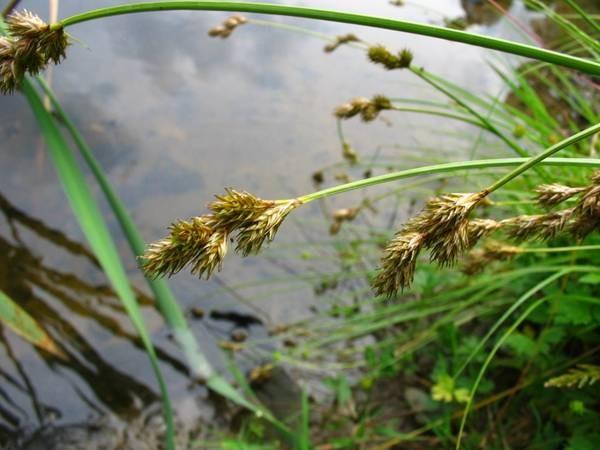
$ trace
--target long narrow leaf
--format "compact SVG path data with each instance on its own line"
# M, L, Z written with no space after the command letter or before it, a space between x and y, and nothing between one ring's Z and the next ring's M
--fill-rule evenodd
M25 78L22 85L22 90L30 105L47 144L50 156L73 212L84 234L98 259L100 264L122 302L143 343L158 381L163 401L164 416L167 427L167 449L175 450L173 414L167 387L161 372L156 354L145 325L134 294L129 283L114 242L111 237L100 210L90 190L78 164L50 113L44 108L41 98L29 80Z

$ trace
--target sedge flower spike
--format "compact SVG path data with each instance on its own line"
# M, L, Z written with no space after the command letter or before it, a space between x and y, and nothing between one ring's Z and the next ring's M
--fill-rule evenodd
M263 200L247 192L227 189L225 194L216 196L216 199L207 206L211 213L201 216L195 217L187 221L180 221L170 226L170 235L163 239L149 245L143 257L143 268L149 276L170 276L180 271L187 265L191 265L191 273L198 276L209 278L214 271L221 269L223 261L227 253L230 238L236 239L236 251L245 256L259 251L264 243L272 241L278 229L288 214L302 203L299 199L283 200Z
M420 214L410 220L386 247L381 262L381 268L373 284L376 294L392 296L399 290L409 287L413 280L417 257L422 248L431 249L430 259L443 266L452 265L461 253L473 246L480 237L493 230L496 226L486 222L469 222L469 214L488 195L486 190L478 193L458 194L447 194L429 200Z
M57 64L64 58L66 49L69 44L68 37L62 27L52 27L46 23L38 16L26 10L13 13L6 18L9 36L0 38L0 93L7 94L13 93L19 86L22 79L26 73L34 75L45 69L50 62Z
M537 187L535 191L537 195L536 199L539 204L546 207L550 207L555 206L584 191L585 191L585 188L575 188L555 183L553 184L545 184Z
M403 290L411 285L413 280L418 256L426 241L425 235L421 233L413 232L404 229L399 232L395 236L386 247L381 262L381 269L372 284L374 290L377 295L385 295L390 297L399 290Z

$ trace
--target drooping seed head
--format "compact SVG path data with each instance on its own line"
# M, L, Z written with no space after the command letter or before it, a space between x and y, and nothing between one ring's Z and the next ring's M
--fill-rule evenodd
M64 58L66 49L69 44L67 35L62 27L56 27L53 29L38 16L26 10L13 12L6 20L11 35L19 42L23 43L23 46L31 48L36 47L40 57L44 61L44 65L51 61L57 64ZM33 71L28 66L27 71ZM32 42L24 44L28 41Z
M191 262L192 264L191 273L201 278L205 275L207 280L215 270L221 270L223 261L227 253L229 235L226 229L214 229L210 235L207 241L198 254Z
M170 233L167 237L149 245L143 257L143 268L146 274L156 277L163 276L171 276L177 273L188 264L196 264L198 260L205 256L205 249L213 231L210 225L210 218L205 216L191 218L187 221L179 221L169 226Z
M13 40L5 37L0 36L0 92L3 94L9 94L14 92L18 87L24 71L15 58L15 48Z
M386 247L381 262L381 266L378 274L373 282L373 287L377 295L385 295L390 298L399 291L409 287L412 283L416 267L416 262L419 254L425 243L425 236L420 233L402 230L392 239Z
M536 200L541 206L550 207L555 206L584 191L586 188L576 188L558 184L545 184L537 187L535 190L537 194Z
M592 185L586 189L584 193L580 198L575 208L575 214L590 217L596 217L600 216L600 185Z
M27 38L39 38L40 35L48 31L49 25L45 22L37 15L25 9L21 11L16 11L10 14L6 19L6 23L12 36L20 38L22 37Z
M566 210L540 215L524 215L502 220L501 223L506 230L508 236L518 241L531 240L551 240L564 230L573 215L573 209L566 209Z
M240 252L243 256L256 253L260 250L265 241L270 242L273 240L279 228L289 213L302 204L299 200L295 199L282 203L273 203L270 207L266 209L259 215L248 221L241 224L237 229L236 243L237 241L236 251Z
M487 219L474 219L469 221L468 229L468 233L469 247L475 246L480 239L485 236L500 228L501 228L501 224L495 220Z
M452 265L460 254L470 247L469 230L469 214L487 195L486 191L477 193L459 194L446 194L429 200L421 213L409 221L407 228L413 231L424 234L426 238L425 246L431 250L431 259L442 265Z
M12 93L18 88L25 73L36 74L42 70L51 62L58 63L64 58L66 49L69 44L67 36L62 27L51 27L36 15L24 9L24 11L15 12L6 18L10 37L0 37L0 91L4 94Z
M410 227L416 231L428 234L428 239L436 240L440 239L449 232L454 230L463 222L468 219L470 213L487 194L483 192L469 193L464 194L454 193L442 195L431 199L427 202L422 212L416 217L410 221Z
M216 200L210 203L208 207L214 215L214 219L218 222L218 227L233 230L238 228L255 220L264 212L275 205L275 202L261 199L248 192L227 188L225 195L216 195Z

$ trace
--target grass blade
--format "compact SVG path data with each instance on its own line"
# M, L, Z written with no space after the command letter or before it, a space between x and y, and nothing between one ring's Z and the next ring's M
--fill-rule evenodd
M28 79L23 79L22 90L29 103L47 144L50 156L73 212L81 228L106 275L122 302L135 328L139 334L148 355L159 385L163 401L164 416L167 428L167 450L175 450L173 413L169 396L165 381L161 372L156 354L137 303L113 240L99 208L89 188L81 170L51 114L44 108L40 96Z

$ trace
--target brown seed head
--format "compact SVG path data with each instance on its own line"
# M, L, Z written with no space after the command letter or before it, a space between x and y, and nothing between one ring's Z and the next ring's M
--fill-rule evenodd
M243 225L255 220L265 211L275 205L275 202L263 200L245 191L238 191L227 187L225 195L216 195L216 200L210 203L208 207L213 213L219 228L224 228L230 230L236 229Z
M486 236L501 227L501 224L499 222L489 219L474 219L469 221L468 232L469 246L472 247L477 244L477 243L482 237Z
M354 220L360 211L360 208L357 207L353 208L344 208L336 210L333 214L333 219L337 221L350 221Z
M536 199L539 204L546 207L550 207L555 206L584 191L586 188L575 188L558 184L544 184L537 187L535 191L537 195Z
M50 26L42 20L39 16L27 10L23 10L21 11L15 11L6 18L6 22L12 36L22 38L39 38L41 34L48 32Z
M66 48L69 43L66 35L61 27L53 29L36 15L25 10L10 15L6 20L10 34L10 38L0 37L0 92L5 94L14 92L19 86L21 80L25 73L36 74L45 68L49 62L59 63L61 59L65 57Z
M15 56L16 49L13 40L5 37L0 37L0 93L5 94L13 93L18 87L23 74L23 69L16 59Z
M586 189L584 194L580 198L575 208L575 214L577 215L591 217L596 217L600 216L600 185L592 185Z
M446 234L457 228L463 221L467 220L469 214L485 196L485 193L473 193L461 194L453 193L439 196L429 200L421 213L409 222L410 228L414 230L428 235L428 240L437 240L442 238Z
M373 287L377 295L385 295L389 297L410 286L414 278L417 258L426 241L424 234L402 230L392 239L384 250L384 254L381 260L381 267L378 274L373 283Z
M237 243L236 250L244 256L258 252L261 248L265 241L270 242L273 240L280 226L289 213L302 204L299 200L295 199L283 203L273 204L272 206L264 210L261 214L246 222L240 225L237 231L238 233L236 239Z
M340 119L348 119L360 114L363 121L368 122L375 120L383 109L384 110L392 109L393 106L390 100L386 97L381 95L377 95L370 100L364 97L357 97L339 106L334 110L334 114Z
M200 278L206 275L207 280L215 270L221 270L223 261L227 253L229 235L226 229L215 229L212 232L207 241L198 254L196 258L191 261L192 266L191 273L198 276Z
M146 274L153 276L171 276L179 271L189 263L196 265L198 259L205 257L205 249L213 231L210 225L210 217L203 216L193 218L188 221L179 221L170 226L170 234L165 238L149 245L143 257L143 267Z
M236 14L228 18L220 25L214 27L209 30L208 35L211 37L219 37L224 39L230 36L233 31L239 26L247 23L248 21L246 18L240 15Z
M565 229L566 226L573 215L573 209L566 210L540 215L524 215L502 220L501 223L506 232L509 237L518 241L531 240L547 240L552 239Z

